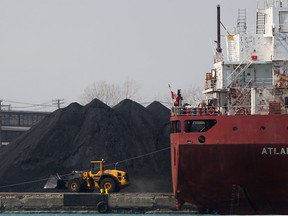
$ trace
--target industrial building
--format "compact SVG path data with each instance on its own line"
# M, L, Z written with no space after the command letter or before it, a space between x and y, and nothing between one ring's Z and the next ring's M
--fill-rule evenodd
M2 110L0 114L0 146L5 145L7 145L14 140L24 133L26 131L39 122L49 114L51 113L49 112L44 112L22 111L4 111Z

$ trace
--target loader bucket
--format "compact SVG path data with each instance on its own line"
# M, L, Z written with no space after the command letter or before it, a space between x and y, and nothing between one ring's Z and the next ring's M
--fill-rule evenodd
M61 179L59 175L58 174L56 175L51 175L47 181L44 187L44 189L52 189L56 188L60 189L62 188L63 190L66 186L65 185L65 181Z

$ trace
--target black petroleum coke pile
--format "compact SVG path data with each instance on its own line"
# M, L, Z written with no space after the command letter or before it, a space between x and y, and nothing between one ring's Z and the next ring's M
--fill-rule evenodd
M118 162L117 169L123 170L129 173L131 185L124 189L123 192L172 192L169 140L169 120L170 110L158 102L153 102L146 108L135 102L127 99L112 108L96 99L84 107L74 102L65 108L56 111L52 113L16 140L0 150L0 191L31 192L42 191L48 177L57 173L61 175L68 174L75 170L87 170L90 166L90 160L97 159L104 159L108 165L113 165Z

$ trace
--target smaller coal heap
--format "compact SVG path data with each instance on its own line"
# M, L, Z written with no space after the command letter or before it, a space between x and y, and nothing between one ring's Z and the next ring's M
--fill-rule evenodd
M129 173L131 185L122 191L131 192L172 192L169 141L169 122L170 110L158 102L153 102L146 108L136 102L126 99L121 102L112 109L97 99L85 106L82 106L76 103L72 103L67 107L56 111L52 113L16 140L4 148L0 148L0 191L27 191L31 192L42 191L47 179L50 175L58 173L61 175L70 173L74 170L86 170L90 168L90 159L105 159L106 163L113 165L119 161L117 168L125 171ZM112 166L106 168L115 168Z

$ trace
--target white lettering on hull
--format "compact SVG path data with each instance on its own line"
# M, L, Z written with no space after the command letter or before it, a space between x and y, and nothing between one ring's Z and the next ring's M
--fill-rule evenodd
M283 148L283 147L281 148L277 147L279 148L271 147L264 147L262 150L262 155L288 155L288 148Z

